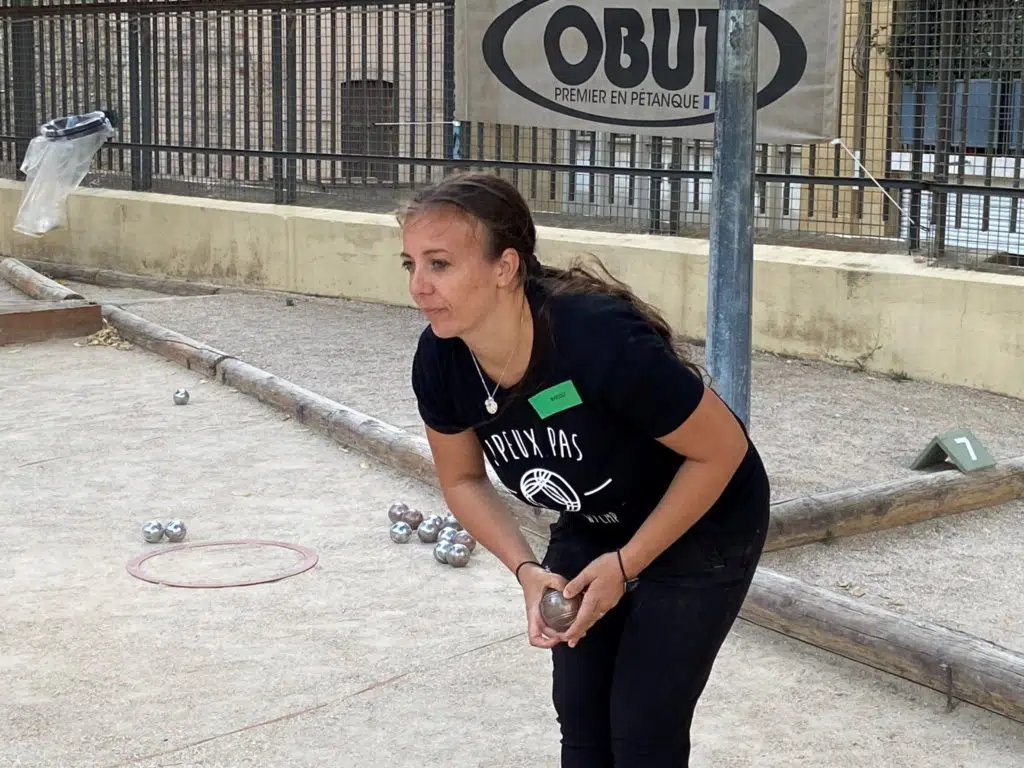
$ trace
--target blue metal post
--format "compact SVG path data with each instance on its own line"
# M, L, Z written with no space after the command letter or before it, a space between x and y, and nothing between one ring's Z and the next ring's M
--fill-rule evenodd
M721 0L718 29L716 104L708 289L706 360L716 390L744 423L749 425L752 333L755 135L759 14L759 0Z

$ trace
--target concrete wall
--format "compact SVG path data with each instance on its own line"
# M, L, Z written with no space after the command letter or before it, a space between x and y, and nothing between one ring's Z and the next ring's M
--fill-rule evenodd
M1024 277L929 268L906 257L761 246L756 248L754 338L757 349L809 358L861 364L867 369L968 386L1024 397ZM35 240L11 230L21 196L21 183L2 180L0 184L0 254L113 269L131 273L411 305L399 261L400 235L392 216L80 188L69 198L69 228ZM541 228L540 256L549 263L563 263L580 253L595 253L617 275L664 311L681 334L701 339L706 329L707 241L665 237Z

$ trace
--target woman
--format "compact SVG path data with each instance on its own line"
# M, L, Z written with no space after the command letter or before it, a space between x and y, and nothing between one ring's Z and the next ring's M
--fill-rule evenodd
M452 177L420 193L399 217L411 295L428 320L414 357L412 382L447 505L467 530L514 574L524 590L530 644L553 651L553 702L560 726L562 768L679 768L689 763L691 719L717 654L740 609L764 545L769 515L769 482L744 426L673 346L670 325L622 284L576 267L566 270L542 266L536 254L536 231L528 206L516 189L495 175L475 173ZM542 565L538 562L513 517L487 479L485 457L505 486L524 502L559 512ZM575 623L562 634L545 627L537 605L549 586L583 598Z

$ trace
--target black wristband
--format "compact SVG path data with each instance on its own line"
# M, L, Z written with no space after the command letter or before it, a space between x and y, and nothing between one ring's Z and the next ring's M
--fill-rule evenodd
M625 571L623 562L621 554L621 550L617 549L616 552L617 557L624 583L628 582L629 580Z
M517 581L521 584L519 577L519 571L523 566L532 564L538 567L542 567L539 562L532 560L525 560L518 565L515 570L515 577Z
M620 549L616 549L616 553L623 579L624 592L630 592L637 585L638 579L635 577L631 579L626 575Z

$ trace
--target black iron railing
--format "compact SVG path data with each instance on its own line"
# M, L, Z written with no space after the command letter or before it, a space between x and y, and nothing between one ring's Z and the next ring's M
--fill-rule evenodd
M454 21L451 0L376 3L345 0L190 0L79 2L4 0L0 2L0 159L4 175L14 179L26 144L46 119L98 109L115 109L121 121L118 136L101 151L85 184L263 202L388 211L414 188L462 167L496 168L520 185L543 224L706 237L711 199L710 142L520 125L461 124L454 119ZM839 142L807 145L759 145L755 204L759 241L918 254L944 263L1013 268L1024 265L1022 163L1024 155L1024 0L861 0L848 3L843 76L843 109Z

